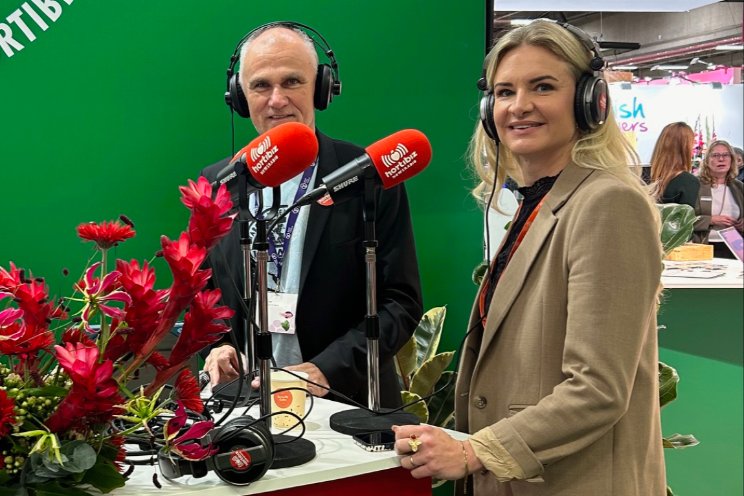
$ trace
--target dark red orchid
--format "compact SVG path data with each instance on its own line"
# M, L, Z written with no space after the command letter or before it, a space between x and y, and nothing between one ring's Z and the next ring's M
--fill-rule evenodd
M177 436L186 425L188 418L184 405L178 401L178 407L174 413L174 417L167 421L164 428L164 434L167 448L175 454L187 460L194 461L198 461L203 460L217 453L219 450L211 445L204 447L198 442L215 427L213 421L198 421L189 426L184 434Z
M204 409L204 405L200 395L200 390L198 382L190 370L184 369L179 374L175 383L175 392L178 399L185 407L194 412L202 412Z
M104 221L99 224L92 222L81 224L77 226L77 234L81 239L95 242L98 247L102 250L106 250L119 243L134 236L135 232L130 225L122 224L117 221Z
M230 231L236 214L226 215L233 206L230 196L224 184L219 187L216 194L212 197L212 186L207 179L202 176L196 182L189 180L188 186L183 186L179 188L182 194L181 200L184 205L192 211L188 227L188 234L191 241L195 245L210 249L225 235Z
M8 396L5 390L0 389L0 438L6 436L12 429L16 422L15 413L15 404L14 399Z

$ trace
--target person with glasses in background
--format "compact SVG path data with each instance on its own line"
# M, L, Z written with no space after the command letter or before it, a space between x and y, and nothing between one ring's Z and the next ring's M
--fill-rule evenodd
M726 141L718 140L711 143L701 165L699 177L701 184L699 197L695 210L698 217L694 228L693 241L700 243L711 243L714 248L714 256L720 258L735 258L726 246L718 231L734 226L741 234L744 230L744 184L736 178L737 170L734 164L735 153L733 147Z

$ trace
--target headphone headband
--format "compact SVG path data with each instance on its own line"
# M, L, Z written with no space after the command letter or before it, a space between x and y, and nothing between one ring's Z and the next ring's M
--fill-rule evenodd
M231 57L229 66L227 70L227 88L224 96L226 104L241 116L246 118L250 116L244 92L240 84L239 77L235 72L235 68L239 61L241 50L245 43L255 35L274 27L282 27L292 30L300 30L309 38L317 49L322 52L328 60L327 64L319 63L316 78L314 97L314 107L319 110L325 110L334 97L341 94L342 84L339 77L339 69L334 52L324 37L312 27L304 24L292 21L275 21L263 24L251 30L243 36L237 44Z

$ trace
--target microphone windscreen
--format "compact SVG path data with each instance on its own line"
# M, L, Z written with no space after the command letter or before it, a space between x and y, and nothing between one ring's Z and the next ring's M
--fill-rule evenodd
M414 176L428 166L432 156L432 150L429 141L423 133L414 129L404 129L384 138L368 146L366 150L374 165L385 189L390 188Z
M298 122L288 122L275 127L257 137L235 155L233 162L241 161L245 163L251 176L262 185L268 187L276 187L294 177L308 167L315 161L318 151L318 142L313 130L306 125Z

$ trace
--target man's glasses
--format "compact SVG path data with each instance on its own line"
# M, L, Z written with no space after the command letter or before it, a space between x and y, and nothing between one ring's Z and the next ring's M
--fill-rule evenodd
M732 155L729 153L711 153L710 156L714 159L720 159L731 158Z

